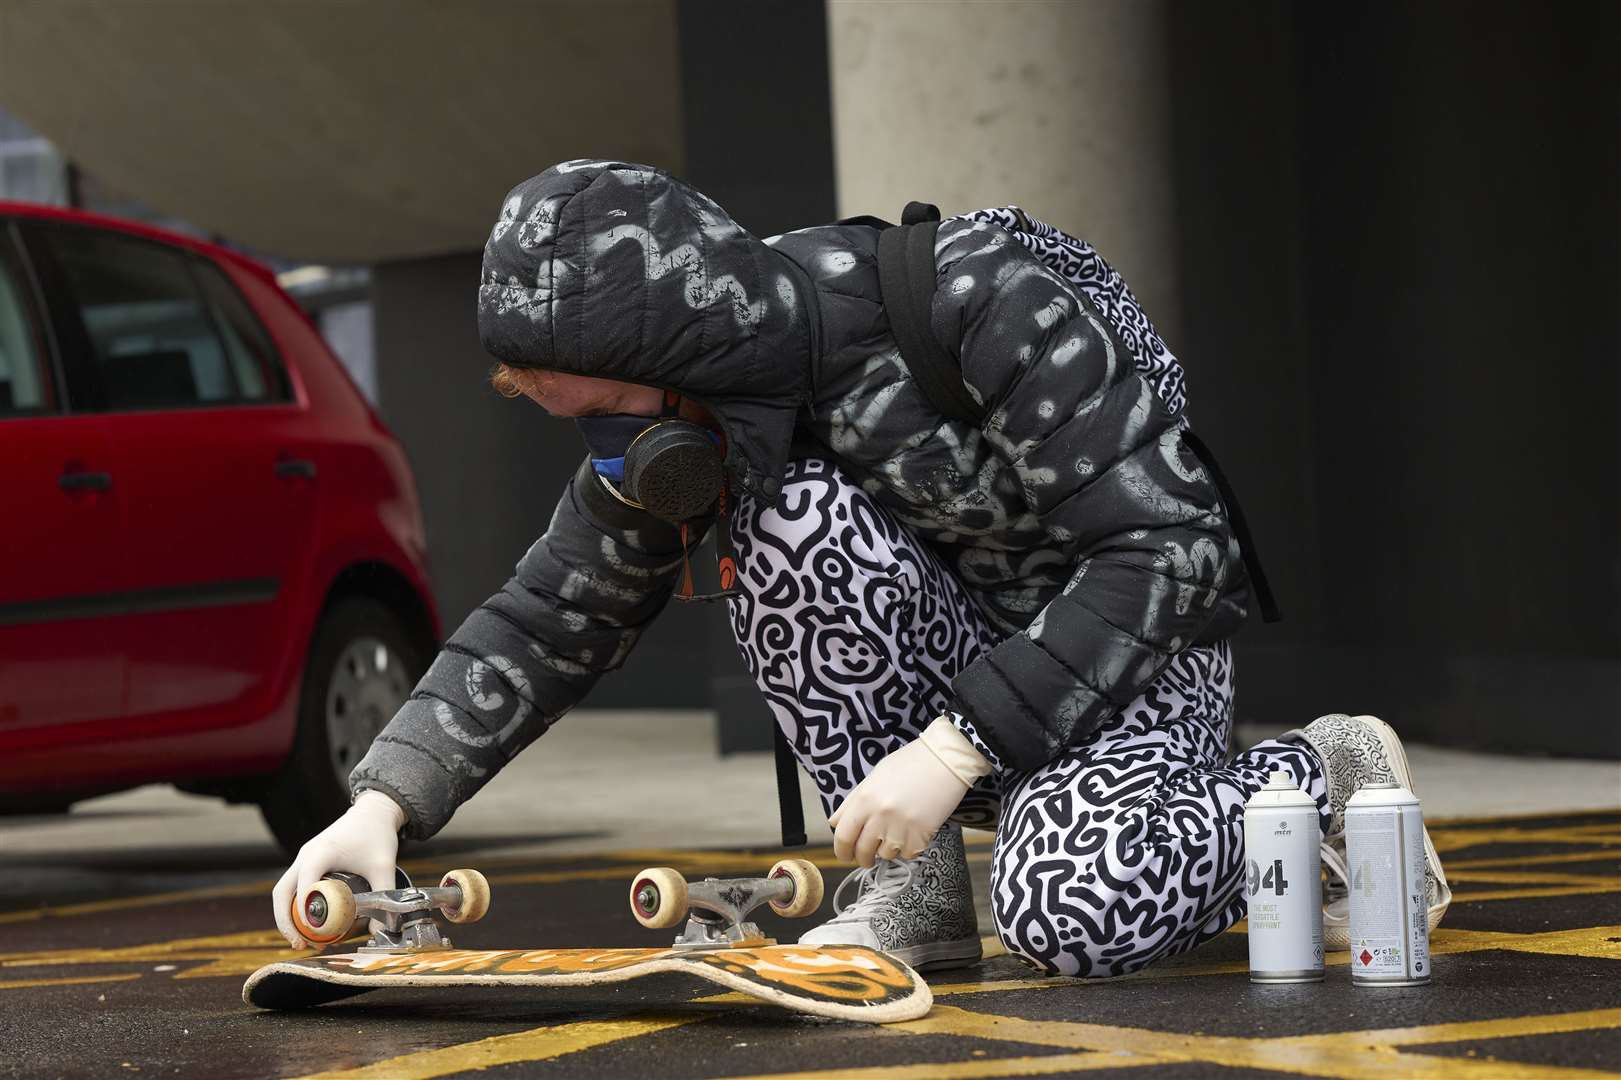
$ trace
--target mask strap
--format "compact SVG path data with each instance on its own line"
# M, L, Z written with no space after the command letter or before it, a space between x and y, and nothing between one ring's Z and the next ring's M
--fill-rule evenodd
M683 521L679 526L679 533L682 549L682 578L675 595L678 600L689 601L694 600L694 578L690 558L689 535L689 525Z
M694 578L690 558L689 527L687 523L680 524L679 533L682 546L682 579L674 594L675 599L685 602L709 602L728 599L737 595L736 582L738 572L734 549L730 537L730 508L728 504L728 485L723 482L717 503L717 514L715 523L717 560L721 592L694 595Z
M682 547L682 576L674 595L675 599L685 602L707 602L727 599L738 594L735 586L737 574L735 554L730 538L728 494L728 485L724 480L717 499L716 534L717 562L722 591L706 594L696 594L691 559L690 526L684 522L679 525L679 534ZM665 389L660 419L679 418L681 397L677 392Z

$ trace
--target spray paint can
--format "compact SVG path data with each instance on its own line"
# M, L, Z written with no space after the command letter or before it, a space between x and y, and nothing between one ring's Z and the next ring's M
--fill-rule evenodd
M1407 986L1427 984L1431 979L1424 829L1420 802L1412 792L1393 782L1363 786L1348 802L1345 814L1345 831L1349 874L1349 938L1354 986Z
M1320 827L1317 805L1282 769L1273 772L1267 784L1246 803L1244 820L1250 980L1259 983L1285 983L1319 981L1324 978L1324 962L1320 865Z

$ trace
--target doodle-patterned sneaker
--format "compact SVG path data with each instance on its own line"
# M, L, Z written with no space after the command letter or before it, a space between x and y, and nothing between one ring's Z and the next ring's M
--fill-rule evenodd
M1284 737L1296 739L1311 748L1323 763L1332 819L1322 845L1322 861L1328 872L1324 884L1324 946L1328 951L1349 949L1349 875L1345 850L1344 812L1348 801L1364 785L1395 782L1416 794L1410 768L1400 741L1393 729L1376 717L1329 714ZM1436 930L1453 897L1436 849L1426 827L1424 836L1429 929Z
M961 828L947 824L936 834L928 848L915 859L878 860L871 869L857 869L843 880L834 894L835 918L800 935L800 944L831 945L861 945L885 951L919 970L964 966L979 961L982 952ZM853 901L846 902L845 893L852 888L856 891Z

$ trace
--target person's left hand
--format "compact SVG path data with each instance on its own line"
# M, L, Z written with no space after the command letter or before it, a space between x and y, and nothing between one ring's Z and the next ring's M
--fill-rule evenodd
M876 858L915 857L930 845L931 840L970 789L920 738L891 752L862 780L828 821L835 828L834 851L839 860L856 862L863 867L872 867Z

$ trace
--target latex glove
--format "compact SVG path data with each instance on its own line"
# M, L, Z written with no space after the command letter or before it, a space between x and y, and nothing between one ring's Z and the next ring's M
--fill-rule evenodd
M991 771L988 763L947 717L940 717L917 739L888 754L854 790L828 821L834 829L834 852L839 859L870 868L877 858L913 858L922 852L971 788L973 780Z
M298 892L334 869L363 875L374 891L394 888L399 831L407 820L404 810L388 796L372 789L362 792L345 814L303 845L295 859L273 888L273 907L277 927L293 949L309 947L296 930L291 917L291 906Z

